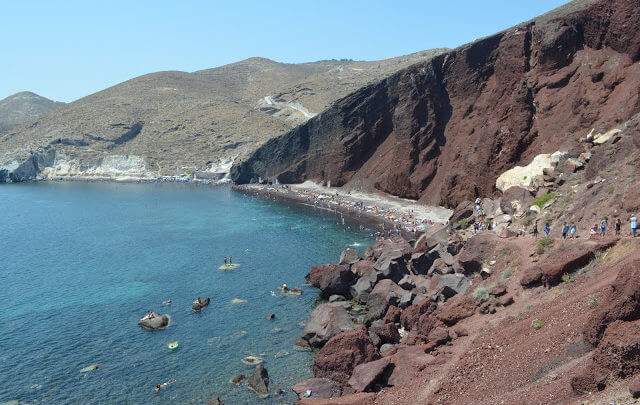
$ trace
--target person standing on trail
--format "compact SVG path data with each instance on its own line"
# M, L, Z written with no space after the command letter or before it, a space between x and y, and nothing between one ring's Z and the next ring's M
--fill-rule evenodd
M548 237L550 236L550 229L548 224L545 224L544 233L545 231L545 236Z
M538 230L537 223L534 223L533 230L532 232L535 238L537 239L538 237Z
M526 228L524 224L521 226L520 233L523 237L526 235Z
M562 238L565 239L567 238L567 236L569 229L569 224L566 222L565 222L562 229Z
M631 222L631 236L634 237L635 237L637 228L637 218L636 216L632 216L630 220Z
M605 237L606 235L607 222L606 218L602 220L600 227L600 232L602 237Z
M575 235L576 233L576 227L575 223L572 223L570 229L570 234L572 239L576 237Z
M621 227L621 223L620 218L617 218L615 224L615 235L620 235Z

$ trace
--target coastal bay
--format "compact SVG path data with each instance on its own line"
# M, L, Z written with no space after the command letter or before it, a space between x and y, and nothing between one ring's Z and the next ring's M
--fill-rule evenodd
M344 248L351 246L361 250L372 242L370 231L344 226L334 215L312 215L299 208L235 193L226 187L208 187L179 184L71 183L12 184L0 188L0 207L5 214L0 239L0 274L5 322L0 349L0 403L16 399L27 402L94 403L132 402L137 403L202 403L217 395L231 403L246 403L257 399L246 387L227 383L233 376L253 370L240 361L247 356L261 356L272 380L270 391L284 390L284 395L267 398L264 403L296 401L289 388L303 377L310 376L311 353L292 348L316 302L317 290L304 284L310 265L336 261ZM158 332L145 332L135 324L149 309L171 316L170 327ZM276 287L282 283L304 286L300 297L281 296ZM208 295L212 303L198 314L191 311L191 301ZM226 272L218 269L227 255L240 267ZM173 378L177 381L156 395L152 387ZM177 340L181 346L172 353L166 345ZM275 319L265 320L266 313L275 313ZM162 304L171 297L171 307Z

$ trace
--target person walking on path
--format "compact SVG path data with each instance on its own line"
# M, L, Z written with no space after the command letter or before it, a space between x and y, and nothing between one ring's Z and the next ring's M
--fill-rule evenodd
M637 228L637 218L636 216L632 216L630 220L631 222L631 236L634 237L635 237Z
M538 237L538 230L537 223L534 223L533 230L532 232L535 238L537 239Z
M548 224L545 224L544 233L545 231L545 236L548 237L550 236L550 229Z
M606 235L607 222L606 218L602 220L600 227L600 232L602 237L605 237Z
M562 238L565 239L567 238L567 236L569 229L569 224L566 222L565 222L562 229Z
M616 222L615 223L615 235L620 235L621 227L621 223L620 218L617 218Z
M520 233L523 237L526 235L526 228L524 224L521 226Z
M570 232L570 234L572 239L576 237L575 235L576 233L576 226L573 222L571 225Z

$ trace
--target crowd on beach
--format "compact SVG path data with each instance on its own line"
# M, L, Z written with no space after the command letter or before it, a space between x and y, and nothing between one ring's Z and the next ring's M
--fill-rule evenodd
M337 212L339 210L354 214L357 216L368 215L381 218L391 225L388 229L381 225L381 230L377 232L376 236L383 237L390 236L390 234L399 234L403 231L414 233L421 233L426 231L428 227L435 225L434 222L426 218L418 218L412 209L402 211L381 207L377 205L367 205L361 201L356 201L338 193L330 194L312 190L305 190L301 189L293 190L287 185L282 185L277 187L271 186L263 186L262 190L269 192L278 192L295 196L304 200L315 206L324 206L330 208Z

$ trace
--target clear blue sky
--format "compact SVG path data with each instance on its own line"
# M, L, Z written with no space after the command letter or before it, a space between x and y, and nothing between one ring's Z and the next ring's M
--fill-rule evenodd
M118 1L56 1L0 0L0 99L19 91L28 90L58 101L71 101L142 74L164 70L193 71L222 65L254 56L260 56L283 62L303 62L336 58L367 60L380 59L438 47L454 47L501 30L534 17L563 4L566 0L497 0L351 1L347 0L247 1L162 1L130 0Z

